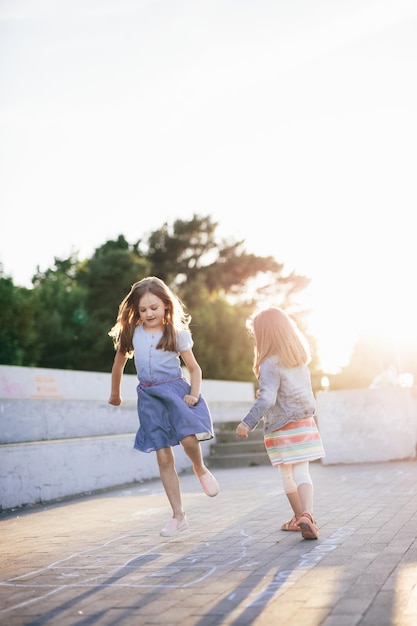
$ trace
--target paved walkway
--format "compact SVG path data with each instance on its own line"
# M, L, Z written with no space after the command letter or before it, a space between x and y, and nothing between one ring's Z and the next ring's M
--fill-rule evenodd
M316 492L316 514L320 528L319 541L304 541L298 533L279 531L280 524L291 516L280 482L279 472L270 466L220 470L216 472L222 491L215 499L204 496L194 475L189 472L181 477L190 528L174 539L160 538L159 531L171 514L159 480L46 506L4 514L0 517L0 624L10 626L71 625L138 626L161 624L172 626L276 626L294 624L302 626L416 626L417 620L417 461L359 465L322 466L318 461L311 466Z

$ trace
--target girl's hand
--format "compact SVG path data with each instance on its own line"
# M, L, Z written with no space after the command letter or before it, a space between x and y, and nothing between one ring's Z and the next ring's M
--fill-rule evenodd
M108 401L109 404L115 406L119 406L122 402L122 398L118 395L111 395Z
M248 437L249 429L249 428L245 423L242 422L237 426L236 433L239 437Z
M198 398L194 396L188 394L183 397L183 401L189 406L193 406L197 404L198 400Z

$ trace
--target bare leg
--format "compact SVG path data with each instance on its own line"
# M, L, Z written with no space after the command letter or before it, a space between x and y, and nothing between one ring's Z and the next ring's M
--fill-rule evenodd
M313 486L308 483L303 483L298 486L298 491L299 499L301 503L302 507L302 512L308 511L313 516Z
M185 515L182 504L179 478L175 466L175 460L173 451L171 447L167 447L159 450L157 450L157 459L162 483L173 511L173 517L179 521L183 520Z
M318 528L313 516L313 497L314 491L309 469L309 465L308 461L303 463L295 464L293 467L294 478L297 484L297 490L303 509L303 513L298 522L302 535L304 539L318 539Z
M205 493L211 497L215 496L219 491L219 486L216 479L207 468L204 463L200 444L195 435L190 435L181 440L181 442L187 455L191 460L194 472L199 479Z
M280 464L279 467L284 490L294 514L297 520L301 516L304 511L303 507L297 487L296 483L293 476L293 464Z
M286 495L296 518L297 519L301 516L305 509L302 504L298 491L294 491L296 492L288 493Z
M184 438L181 442L187 455L192 463L194 473L198 476L200 476L208 471L203 461L202 453L200 443L194 435L191 435Z

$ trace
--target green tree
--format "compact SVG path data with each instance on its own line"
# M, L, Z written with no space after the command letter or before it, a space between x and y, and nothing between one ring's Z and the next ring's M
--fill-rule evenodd
M189 221L175 220L171 227L166 223L150 235L144 249L144 253L149 261L151 273L157 275L170 285L176 285L188 302L195 300L195 294L199 292L201 286L210 294L221 293L237 301L276 299L278 305L289 304L296 293L306 288L310 280L293 272L288 275L284 274L284 265L277 262L272 256L260 257L246 252L242 241L217 241L215 234L217 224L208 216L202 217L196 215Z
M98 371L108 371L114 356L114 350L112 342L108 335L109 330L115 323L119 305L121 301L131 288L132 284L149 274L149 264L146 258L142 257L138 251L137 245L130 245L121 234L117 240L108 242L96 249L91 259L84 262L80 267L77 274L78 283L82 286L86 293L85 302L85 310L86 316L79 333L79 344L77 364L77 368ZM129 361L126 367L126 373L134 373L133 364Z
M33 300L31 290L21 287L14 286L12 279L4 275L0 265L0 363L7 365L29 366L35 364L37 360L36 347L36 334L33 316Z
M217 224L213 222L210 217L201 217L194 215L190 221L175 220L172 226L165 223L161 228L154 231L149 235L147 242L138 242L142 247L150 264L150 270L152 274L156 275L170 285L179 279L184 280L191 280L206 264L209 253L216 248L216 242L214 236Z
M253 379L252 371L253 343L246 328L246 321L253 309L246 304L232 305L221 294L206 298L201 298L199 302L192 310L192 321L191 328L195 342L194 351L197 359L202 367L205 378L211 379L248 381Z
M76 275L78 266L78 262L75 254L66 259L55 258L55 266L44 272L37 271L33 279L34 322L36 327L38 356L36 365L40 367L63 369L77 369L77 345L80 322L86 315L85 307L86 293L85 289L77 283Z

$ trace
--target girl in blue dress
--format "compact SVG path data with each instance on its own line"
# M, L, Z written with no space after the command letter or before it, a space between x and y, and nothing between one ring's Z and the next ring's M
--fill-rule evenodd
M119 406L122 401L120 391L123 372L128 358L134 357L139 383L137 389L139 426L134 445L137 450L148 453L156 451L161 479L173 513L172 517L160 532L161 536L169 537L177 535L189 526L183 507L179 479L175 466L175 459L172 447L181 443L206 494L212 497L219 493L219 486L215 478L204 465L200 442L214 437L212 419L206 402L200 395L202 372L192 350L193 342L189 328L191 316L185 313L183 304L161 279L154 277L147 277L135 283L120 305L116 323L109 333L113 340L116 352L112 370L109 404ZM187 368L191 383L184 378L181 366L181 358Z

